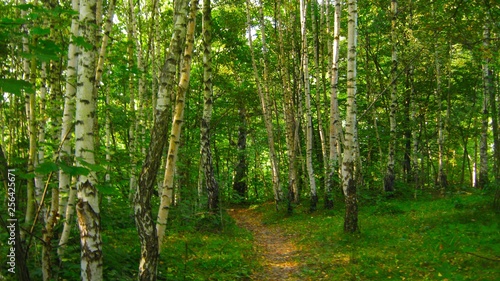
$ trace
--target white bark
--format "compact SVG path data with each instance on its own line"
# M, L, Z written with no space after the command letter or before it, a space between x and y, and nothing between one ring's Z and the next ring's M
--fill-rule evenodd
M75 154L78 166L86 166L86 164L95 164L94 153L94 120L96 112L96 99L94 95L96 56L97 52L96 47L96 0L81 0L80 5L80 35L86 39L93 46L90 48L83 48L78 60L75 127ZM102 241L100 231L100 214L98 193L96 188L97 180L95 172L91 171L88 175L79 175L77 179L77 192L78 202L76 206L80 231L81 249L81 280L102 280L103 273L102 254Z
M247 33L248 37L248 41L251 53L253 70L259 96L263 113L265 126L267 131L269 151L269 156L271 163L271 167L273 187L274 197L276 203L282 201L282 192L280 184L279 175L279 165L277 156L275 148L274 136L271 113L269 107L269 96L267 91L263 90L261 80L259 76L255 56L253 49L253 42L251 32L250 4L250 0L247 0L247 23L248 29ZM261 25L261 32L264 33L264 31Z
M315 177L312 160L313 146L313 131L311 107L311 102L310 85L308 61L307 28L306 16L307 14L307 6L304 0L300 0L300 15L302 43L302 65L306 106L306 164L310 188L311 206L312 211L316 208L317 198L317 194Z
M357 184L355 168L356 162L357 136L357 128L356 89L356 81L357 77L356 68L357 29L357 0L348 0L348 32L347 79L347 103L346 126L345 132L344 155L342 165L342 181L346 204L346 209L344 225L344 231L350 233L359 231L357 223L357 211L356 184Z
M186 94L190 79L190 74L192 57L194 45L194 36L196 20L196 15L198 0L192 0L190 13L187 27L186 42L180 79L176 99L175 110L170 137L164 180L161 195L161 199L156 226L157 230L159 250L161 253L161 247L166 228L169 211L173 197L173 193L174 177L181 132L182 126L184 122L184 111Z
M390 100L391 100L389 116L390 126L390 135L388 151L388 157L386 174L384 180L384 192L394 192L395 170L395 160L396 130L397 92L397 66L398 62L397 51L396 23L397 17L397 0L391 0L391 11L392 15L391 26L392 24L391 31L392 56L391 79L391 89Z

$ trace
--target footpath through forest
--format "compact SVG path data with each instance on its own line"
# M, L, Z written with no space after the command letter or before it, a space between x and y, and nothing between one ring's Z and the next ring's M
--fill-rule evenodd
M267 280L271 281L282 280L300 280L297 275L299 268L299 263L295 260L299 253L298 248L283 231L278 226L272 225L267 225L262 222L262 214L254 210L246 208L236 208L228 210L229 215L236 221L237 225L252 232L254 239L254 246L260 258L259 262L261 263L263 270L259 272L254 272L250 279L255 280Z

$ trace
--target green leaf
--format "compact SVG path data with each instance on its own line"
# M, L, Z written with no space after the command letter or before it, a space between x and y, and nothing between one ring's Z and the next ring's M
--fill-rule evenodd
M93 45L85 40L85 38L81 36L73 36L72 39L74 44L80 47L82 47L88 50L93 48Z
M82 159L83 158L78 157L77 160L81 165L87 168L91 171L97 172L101 172L106 171L106 168L102 166L103 165L89 163Z
M34 90L32 86L29 82L23 80L11 79L4 79L0 78L0 89L1 89L5 92L11 93L15 95L22 95L23 91L27 93L34 93Z
M35 172L39 174L45 175L59 170L58 165L57 167L56 163L50 162L45 162L40 164L35 168Z
M36 6L32 4L19 4L21 5L17 5L17 8L21 10L26 11L33 8L36 8Z
M34 27L36 28L31 29L31 34L34 35L49 35L50 33L50 29L48 28Z
M84 167L70 166L62 162L60 162L59 165L62 171L67 174L71 176L85 175L85 176L89 174L90 172L90 170Z

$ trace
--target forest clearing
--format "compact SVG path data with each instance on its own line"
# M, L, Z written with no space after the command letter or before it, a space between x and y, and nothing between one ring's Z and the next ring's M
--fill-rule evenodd
M427 280L500 280L500 3L496 0L377 0L367 1L347 0L0 0L0 199L0 280L92 280Z

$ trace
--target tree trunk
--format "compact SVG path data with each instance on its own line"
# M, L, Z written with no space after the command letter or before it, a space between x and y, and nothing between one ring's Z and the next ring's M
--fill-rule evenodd
M246 157L247 127L245 102L240 97L239 104L239 120L240 118L239 129L237 146L238 152L238 163L235 169L235 173L233 185L233 190L238 194L239 200L245 200L247 195L248 187L246 178L248 169L247 164Z
M180 138L182 126L184 122L184 112L186 93L189 85L191 65L192 56L194 44L194 36L196 19L196 15L198 0L192 0L189 18L187 26L186 42L180 79L176 96L175 110L172 125L171 131L163 184L156 228L157 228L159 250L161 251L162 241L165 233L168 216L173 197L174 178L177 156L180 143Z
M78 47L73 43L73 39L71 39L68 51L68 62L66 72L66 84L64 100L64 106L61 130L61 147L59 155L59 160L67 166L72 166L73 162L71 142L71 132L73 129L73 125L75 109L75 102L77 79ZM75 204L77 191L76 186L71 184L71 175L66 173L62 168L59 172L59 195L60 193L59 214L63 220L63 229L59 241L57 252L60 260L62 260L69 238L75 210ZM78 14L74 14L71 25L71 33L73 37L79 36L78 29L79 29ZM72 10L78 13L79 9L79 0L72 0Z
M137 183L136 171L137 163L137 124L139 121L136 115L137 108L136 107L136 98L143 95L144 87L143 74L144 68L142 64L142 50L137 32L137 22L135 16L136 12L134 8L135 6L132 0L128 1L129 18L128 37L129 43L128 47L129 61L129 68L133 70L134 64L134 59L137 58L137 68L140 73L139 76L140 84L137 95L134 83L134 75L130 73L129 76L129 93L130 97L129 106L129 121L130 123L128 133L129 138L128 141L129 147L128 147L130 159L129 200L133 201L134 192L133 192L136 187ZM134 44L136 48L134 53Z
M309 180L311 205L309 210L313 211L316 210L317 200L318 202L315 177L312 160L313 148L313 130L312 119L311 104L310 83L309 76L307 34L307 28L306 24L307 6L304 0L300 0L301 29L302 43L301 48L302 56L301 60L302 64L304 90L306 105L306 160L307 172Z
M324 81L325 72L324 69L320 63L320 55L321 47L320 36L321 30L318 25L322 23L324 11L321 5L320 12L320 17L319 24L316 14L318 6L317 0L313 0L311 8L312 28L314 45L314 57L315 75L314 75L316 90L316 94L315 98L318 127L319 139L321 147L321 157L323 166L323 170L321 174L322 182L327 184L328 172L328 159L326 142L323 121L323 111L325 108L321 100L321 93L326 93L326 89Z
M151 131L151 138L149 147L139 178L139 183L137 187L134 199L134 216L141 246L141 256L140 260L138 280L147 281L156 280L157 272L157 266L159 249L158 238L152 214L151 198L154 192L157 173L161 165L162 154L166 141L168 122L170 116L168 108L170 94L173 90L176 70L182 48L183 37L185 37L186 27L186 18L188 2L187 0L176 1L176 13L174 16L174 29L168 50L167 57L161 74L158 92L158 100L154 117L155 122Z
M283 27L286 26L285 22L282 18L281 9L277 11L278 31L279 48L278 65L280 70L280 75L282 79L282 83L284 99L285 128L288 162L288 190L287 201L289 210L290 212L292 207L291 203L298 203L298 198L297 187L298 183L297 174L297 157L296 126L297 128L295 113L294 114L295 107L292 92L290 85L290 78L288 68L289 67L284 46L284 36L285 31ZM280 1L277 6L281 6L282 2Z
M339 167L342 162L341 152L342 152L341 146L343 142L343 135L338 104L338 84L339 70L340 48L340 24L342 7L341 6L341 1L335 1L334 22L334 39L332 47L332 57L330 69L331 77L330 81L331 85L330 102L329 133L329 171L327 189L325 203L326 208L333 208L333 191L340 181L339 172Z
M252 59L252 63L254 75L260 100L263 113L265 126L267 131L269 151L269 156L271 164L272 179L273 185L274 199L276 204L282 200L282 194L281 187L279 179L279 165L277 155L275 149L274 134L273 129L272 118L271 113L269 107L269 93L262 89L262 85L259 75L258 71L254 52L253 47L253 42L251 34L250 0L247 0L247 14L248 36L248 40ZM260 31L264 34L265 31L262 26ZM264 45L264 52L266 47Z
M396 122L397 100L397 64L398 66L397 49L396 25L397 23L397 0L391 0L391 11L392 15L391 26L392 56L391 79L391 101L389 117L390 123L390 136L388 152L388 158L386 174L384 178L384 192L394 192L395 171L394 170L395 166L396 134L396 128L397 124Z
M480 160L479 177L478 188L483 188L489 183L488 170L488 130L489 124L488 124L490 115L489 114L489 99L491 95L490 92L492 82L490 69L489 64L490 59L486 57L489 55L485 53L485 58L483 62L482 68L483 72L483 98L481 114L481 124L480 147ZM489 50L490 32L488 26L485 25L483 33L483 46L485 50Z
M75 154L78 166L86 166L95 164L94 155L94 122L96 107L96 98L94 91L96 56L96 0L81 0L80 5L80 35L93 47L89 48L83 48L78 60L76 103L75 134ZM80 231L81 249L81 280L102 280L103 273L102 252L102 241L101 237L99 200L96 186L97 180L94 170L87 175L79 175L77 179L77 191L78 201L76 207Z
M211 0L203 0L203 23L202 27L204 51L203 54L203 65L204 69L203 80L204 88L203 92L204 96L204 102L203 115L201 123L201 145L202 155L201 160L204 172L204 177L206 182L208 198L208 210L214 213L218 210L219 204L219 187L214 175L212 160L212 155L210 145L210 124L212 113L213 100L212 95L212 58L211 44L212 38L211 15Z
M357 0L348 0L348 34L347 38L348 42L347 87L347 106L346 125L344 149L344 155L342 165L342 180L346 206L345 209L344 232L349 233L359 232L358 223L358 212L356 190L356 186L357 182L355 168L356 160L355 158L357 142L356 135L357 137L356 98L356 58L357 36Z

